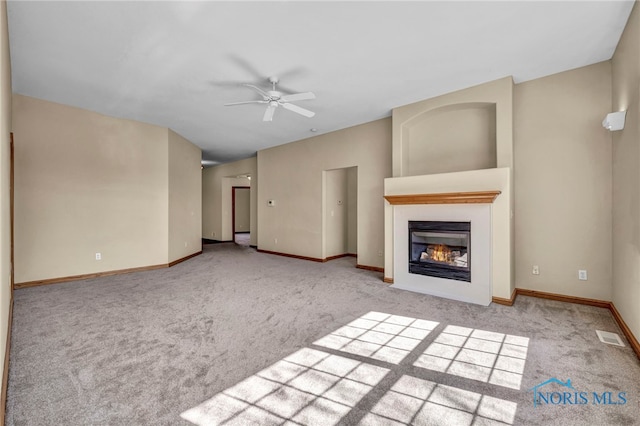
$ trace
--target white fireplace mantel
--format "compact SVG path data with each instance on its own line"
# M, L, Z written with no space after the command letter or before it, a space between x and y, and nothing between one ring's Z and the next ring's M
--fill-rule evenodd
M511 168L489 169L430 175L390 178L385 179L385 280L397 288L421 292L486 305L494 298L510 299L513 289L513 242ZM486 256L481 255L471 258L484 264L472 264L472 282L476 281L477 286L471 287L467 284L447 282L448 286L438 287L438 278L422 281L422 277L405 272L407 257L407 220L456 220L472 222L472 240L483 247L476 247L476 252L486 252ZM473 237L474 227L479 234Z

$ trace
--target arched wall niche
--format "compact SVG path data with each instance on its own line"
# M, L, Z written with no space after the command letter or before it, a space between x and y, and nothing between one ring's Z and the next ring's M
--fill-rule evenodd
M393 109L392 155L393 167L393 177L413 176L504 167L513 168L513 120L512 115L513 93L513 81L510 76L501 79L453 92ZM460 156L455 160L451 160L452 153ZM463 154L465 150L470 151L468 155Z
M468 102L438 107L424 111L403 123L401 131L404 176L414 176L485 169L497 167L496 146L496 104L489 102Z

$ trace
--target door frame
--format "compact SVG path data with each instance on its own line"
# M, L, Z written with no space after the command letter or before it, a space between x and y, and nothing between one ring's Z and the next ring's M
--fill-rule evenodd
M249 189L250 191L251 187L249 186L232 186L232 239L234 243L235 241L235 233L236 235L235 226L235 219L236 207L235 203L236 199L236 189Z
M13 132L10 132L10 195L9 199L10 207L9 206L10 214L9 212L10 218L10 276L11 294L13 298L14 282L14 210L14 137Z

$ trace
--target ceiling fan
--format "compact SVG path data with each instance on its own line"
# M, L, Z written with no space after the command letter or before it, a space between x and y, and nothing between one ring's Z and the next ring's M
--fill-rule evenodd
M254 85L250 84L242 84L252 89L259 93L263 98L262 100L244 101L225 104L225 106L231 106L254 103L267 104L267 108L263 117L263 121L272 121L274 113L277 107L281 106L286 109L309 118L313 117L315 113L311 111L293 104L289 102L315 99L315 94L311 92L307 92L285 95L276 89L276 85L280 80L274 76L269 78L269 81L272 85L272 90L265 91Z

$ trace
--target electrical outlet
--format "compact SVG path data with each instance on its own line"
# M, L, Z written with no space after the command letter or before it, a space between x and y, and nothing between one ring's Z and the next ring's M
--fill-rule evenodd
M383 256L383 251L381 250L378 251L378 256L381 257Z
M537 265L533 265L532 272L533 275L539 275L540 273L539 266Z
M579 270L578 273L578 279L581 280L588 280L587 271L588 270Z
M184 246L187 247L188 246L188 242L184 242Z
M278 240L276 237L274 240L275 245L276 244L278 244Z
M101 253L95 253L95 260L99 260L97 261L101 260Z

